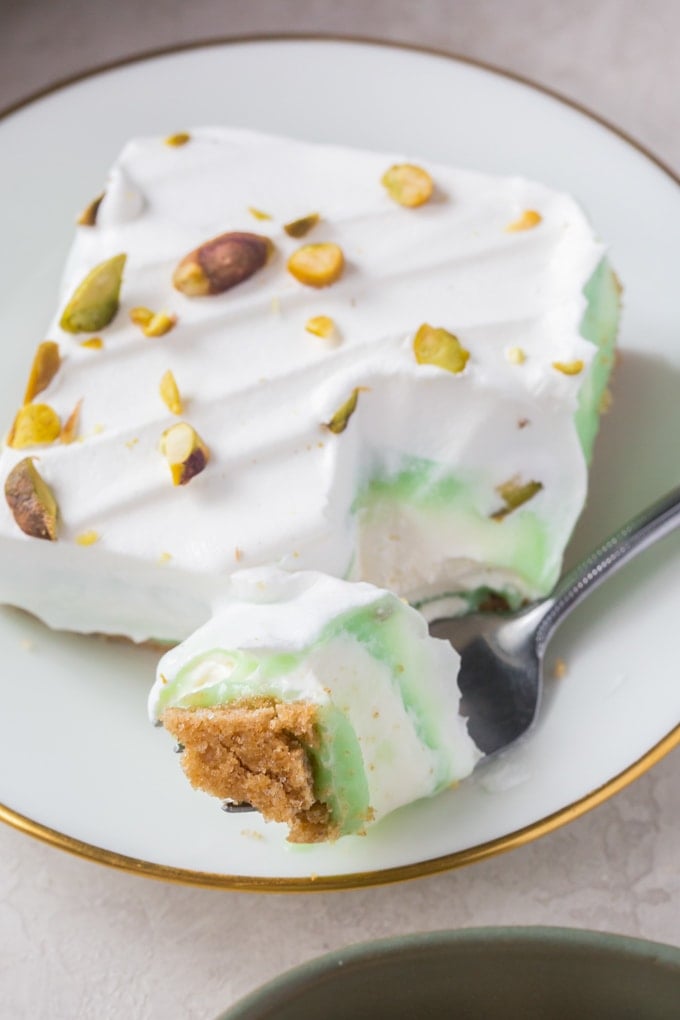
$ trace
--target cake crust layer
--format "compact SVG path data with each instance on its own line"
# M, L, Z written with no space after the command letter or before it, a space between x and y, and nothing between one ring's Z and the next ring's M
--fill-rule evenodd
M218 798L249 803L267 819L288 824L290 842L312 843L332 839L338 834L332 822L328 807L315 797L313 770L307 749L319 742L316 727L317 706L301 702L283 703L265 699L239 700L219 708L167 709L162 716L162 723L184 748L181 757L184 772L194 787Z

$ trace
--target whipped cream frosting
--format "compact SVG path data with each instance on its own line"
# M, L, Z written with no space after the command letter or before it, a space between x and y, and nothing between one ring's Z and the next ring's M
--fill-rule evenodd
M340 711L355 733L358 755L352 764L358 796L366 801L349 813L351 817L375 821L401 805L436 792L469 775L480 756L458 712L460 696L456 681L460 658L448 642L430 637L423 616L389 593L364 583L350 583L314 572L290 573L278 569L260 568L237 573L226 584L212 620L162 657L148 703L151 720L161 717L165 708L216 707L242 698L273 697L281 701L310 703ZM284 668L268 669L272 661L285 663ZM342 760L331 765L334 770L347 766Z
M551 585L564 545L585 498L586 463L574 422L581 388L599 349L579 332L586 306L583 289L604 254L583 213L570 197L523 178L498 178L421 161L436 182L433 199L417 210L397 206L380 183L385 170L405 155L364 152L221 128L201 128L178 148L154 137L129 142L112 169L94 227L80 227L66 266L56 315L46 335L60 344L63 366L40 398L65 419L82 399L80 442L1 452L0 478L27 454L39 456L39 471L52 488L60 508L60 539L52 544L23 536L4 502L0 506L0 551L9 568L0 582L0 600L23 606L57 627L177 641L206 619L223 579L239 567L270 563L374 580L414 600L457 589L461 562L471 561L473 582L509 578L528 597ZM474 514L449 519L445 551L431 532L430 508L400 535L405 516L363 523L356 502L371 480L417 462L431 464L442 477L452 473L466 488ZM255 276L222 295L190 299L172 287L173 270L187 251L227 231L248 231L271 237L276 253ZM546 548L541 570L525 578L514 561L493 561L499 538L478 524L499 508L497 486L514 477L541 480L542 490L531 503ZM87 349L57 324L71 293L92 267L123 251L127 256L120 310L102 332L103 350ZM183 415L210 448L209 466L186 486L173 487L158 444L162 433L176 421L158 395L160 378L171 369L186 405ZM341 280L322 290L304 287L286 271L286 260L303 242L340 244L347 264ZM454 332L471 357L460 375L415 362L412 337L423 322ZM128 318L135 305L174 313L178 324L163 337L147 338ZM322 426L359 386L358 406L346 430L336 436ZM316 211L321 221L302 242L287 236L282 225ZM305 332L305 322L317 314L333 318L338 336L331 342ZM533 230L507 231L530 208L542 218ZM556 370L553 363L584 362L581 374L570 376ZM83 549L74 540L85 531L95 531L98 541ZM526 358L513 364L508 352L520 346ZM496 529L508 527L505 545L512 544L512 516ZM272 217L254 219L253 207Z

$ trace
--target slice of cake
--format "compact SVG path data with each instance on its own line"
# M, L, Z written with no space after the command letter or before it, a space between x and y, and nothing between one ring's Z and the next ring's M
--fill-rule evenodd
M249 803L267 818L288 824L291 842L317 842L359 832L393 810L416 799L431 796L469 774L479 756L459 714L458 655L447 642L430 637L423 616L390 593L363 583L350 583L313 572L293 573L264 568L235 574L212 620L162 658L149 702L152 720L160 720L181 745L183 766L191 784L216 797Z
M618 286L586 218L571 198L528 180L483 175L392 155L314 145L237 130L206 128L171 137L130 142L111 171L104 195L85 209L67 265L56 316L36 351L24 400L6 411L9 429L0 460L5 497L0 508L0 600L28 609L56 628L179 641L208 619L225 578L238 568L268 563L368 581L390 588L431 615L488 604L514 605L547 593L557 578L566 541L585 502L588 461L611 362L618 310Z

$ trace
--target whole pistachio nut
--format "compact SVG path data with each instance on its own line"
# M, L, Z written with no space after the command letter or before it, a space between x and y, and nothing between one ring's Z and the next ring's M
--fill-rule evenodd
M304 245L291 255L287 264L288 271L302 284L317 288L321 288L332 284L338 280L342 274L344 267L344 256L342 250L336 243L320 243Z
M54 442L59 438L61 431L61 425L59 417L49 405L31 403L23 406L17 413L8 438L8 445L16 449L20 449L37 445L45 445Z
M421 167L411 164L398 164L390 167L383 175L381 182L392 199L399 204L406 207L417 207L423 205L432 197L434 185L430 174Z
M543 489L543 483L536 481L523 482L516 476L496 487L496 490L505 504L503 508L491 515L494 520L501 520L516 509L529 501Z
M272 243L268 237L246 232L233 232L223 234L208 241L191 252L180 261L173 275L173 286L188 297L204 296L220 294L247 280L265 265L273 250Z
M52 491L36 469L32 457L27 457L17 463L7 476L4 488L7 503L19 528L29 536L53 541L57 539L58 507Z
M318 213L312 213L305 216L285 224L283 229L288 236L298 239L307 235L319 221L320 217Z
M75 290L62 315L60 322L61 329L71 333L95 332L107 326L114 318L119 306L119 298L126 255L119 254L94 267Z
M59 345L52 341L44 341L39 344L34 356L24 397L24 404L30 403L36 395L45 390L59 370L61 363Z
M180 422L164 431L161 438L161 452L168 462L174 486L184 485L197 475L204 470L209 460L209 450L201 438L191 425L185 422Z
M413 348L416 360L420 364L431 364L455 374L462 373L470 357L469 351L464 348L457 337L443 328L433 327L428 324L422 324L418 330L413 341Z

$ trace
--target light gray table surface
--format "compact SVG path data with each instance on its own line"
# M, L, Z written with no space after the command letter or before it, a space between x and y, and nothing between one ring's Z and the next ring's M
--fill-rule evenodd
M0 828L0 1016L14 1018L209 1018L266 979L327 950L368 938L424 930L484 925L547 924L589 928L646 937L680 945L680 750L676 750L628 789L580 819L526 847L464 869L402 885L348 892L278 896L235 893L167 884L116 871L59 852L7 827ZM267 32L337 32L432 45L516 71L588 106L646 145L676 172L680 171L680 2L676 0L377 0L122 0L0 0L0 107L5 107L58 80L114 59L189 40Z

